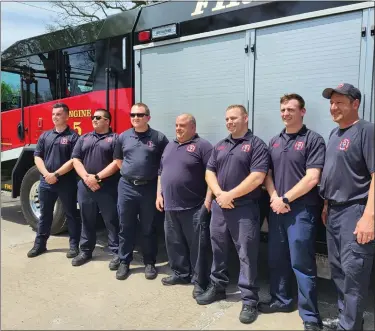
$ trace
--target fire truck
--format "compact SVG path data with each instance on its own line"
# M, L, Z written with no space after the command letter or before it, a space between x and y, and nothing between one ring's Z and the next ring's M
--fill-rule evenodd
M304 97L307 106L306 125L319 133L326 139L335 125L330 118L329 105L321 95L323 88L349 82L359 87L363 95L360 116L374 122L374 3L365 1L203 1L165 1L110 16L103 20L18 41L2 53L2 82L10 86L12 92L1 97L1 169L2 189L10 191L14 198L19 196L26 221L35 229L40 212L38 193L39 174L33 162L33 152L41 132L52 128L51 107L55 102L65 102L70 108L70 126L80 134L92 130L90 117L97 108L108 108L113 116L112 129L119 133L131 127L129 114L132 103L141 101L149 105L151 110L151 126L173 139L175 117L184 111L196 115L198 133L214 144L227 134L224 122L224 111L229 104L244 104L249 112L249 128L266 143L283 128L279 115L279 97L285 93L298 93ZM52 233L57 234L65 229L64 214L59 200L55 207ZM325 232L323 226L318 232L318 252L324 252ZM266 196L262 205L262 215L267 216L268 201ZM262 229L267 232L267 222Z

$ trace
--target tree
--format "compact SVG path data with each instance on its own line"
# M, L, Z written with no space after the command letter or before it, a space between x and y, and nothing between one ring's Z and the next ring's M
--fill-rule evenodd
M78 2L70 0L66 1L50 1L52 6L59 9L63 14L59 16L55 24L46 25L49 31L54 31L58 29L62 29L86 23L97 21L111 15L132 9L142 5L146 5L157 1L152 0L136 1L86 1Z

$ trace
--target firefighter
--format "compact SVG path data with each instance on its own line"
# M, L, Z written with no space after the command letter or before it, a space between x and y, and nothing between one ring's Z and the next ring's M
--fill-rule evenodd
M324 163L325 151L324 139L317 133L307 128L302 122L306 112L304 99L299 94L288 94L281 97L280 102L280 114L285 127L281 133L272 138L269 144L270 160L270 169L264 183L270 196L269 237L268 247L270 275L270 287L271 301L266 303L260 303L258 307L262 313L291 312L294 308L292 293L292 271L295 274L298 286L298 303L299 313L304 323L305 330L321 330L322 323L318 309L316 284L317 278L317 271L315 259L315 244L317 224L322 206L317 187Z
M72 260L72 266L80 266L91 260L96 243L96 221L100 212L108 232L108 246L113 255L112 259L109 264L110 270L115 270L119 267L118 246L118 238L119 224L117 212L117 195L118 169L116 163L113 159L113 154L116 141L118 136L112 130L110 126L111 122L111 113L104 109L97 109L92 117L92 123L94 131L88 133L81 136L74 149L72 157L74 161L74 167L81 178L78 184L78 200L82 222L82 229L80 245L80 254Z
M339 125L331 131L327 147L325 163L322 174L320 192L325 201L322 216L327 232L328 257L331 269L332 278L336 286L338 294L338 318L333 320L327 320L323 322L326 326L336 328L340 330L363 330L363 314L365 307L365 302L369 287L375 247L374 236L374 124L359 118L358 112L361 101L361 92L351 84L343 83L334 88L328 88L323 91L323 97L330 100L330 110L333 121Z
M166 247L169 259L169 263L174 275L162 279L163 285L170 285L194 283L193 297L203 293L208 284L209 271L208 266L198 261L198 256L203 257L209 248L199 245L200 229L205 216L211 207L212 195L205 181L205 174L206 166L212 151L212 145L196 133L196 121L193 115L183 114L176 118L176 138L167 145L162 156L159 171L156 207L159 211L165 210L165 223L164 221Z
M157 277L157 271L155 266L157 253L157 239L155 219L156 213L155 201L156 199L157 179L161 156L168 141L164 134L151 128L148 124L150 118L150 111L147 105L142 103L138 103L132 106L130 116L133 127L120 135L114 154L118 167L121 171L121 176L118 186L118 208L120 223L119 244L119 255L121 263L116 275L116 279L123 280L129 276L129 266L133 258L133 251L135 243L138 216L141 230L143 260L145 267L145 279L153 279Z
M227 261L230 244L229 238L233 239L240 261L240 274L238 284L243 304L239 318L242 323L251 323L257 319L258 289L255 283L257 272L257 263L260 235L260 227L259 208L257 200L261 194L261 186L268 171L269 157L266 144L248 129L248 115L246 109L240 105L232 105L226 109L226 125L230 135L215 146L207 166L206 175L206 180L210 189L216 197L212 204L212 217L210 226L213 255L213 263L211 271L211 282L206 292L196 298L197 303L203 305L226 298L225 288L228 283Z
M46 244L50 234L53 218L54 206L59 197L65 212L68 226L70 248L66 255L69 259L78 255L78 249L81 227L77 211L77 187L76 178L71 157L73 149L79 137L75 131L70 129L67 123L69 118L69 110L68 106L62 103L56 103L52 108L52 120L54 124L54 129L42 133L38 141L34 154L34 161L40 173L39 196L41 214L38 224L37 234L33 248L27 254L29 258L38 256L46 251Z

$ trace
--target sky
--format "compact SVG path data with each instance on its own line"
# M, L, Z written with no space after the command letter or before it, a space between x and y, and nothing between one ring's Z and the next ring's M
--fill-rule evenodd
M21 1L18 0L14 1L1 1L1 50L4 50L15 42L24 39L45 33L47 33L46 26L53 23L61 12L61 9L52 6L52 4L48 1L41 2L35 1L27 1L29 0Z

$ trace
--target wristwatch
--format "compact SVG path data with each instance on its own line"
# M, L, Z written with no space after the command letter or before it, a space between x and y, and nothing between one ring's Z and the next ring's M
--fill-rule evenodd
M96 173L95 178L96 179L98 183L102 181L98 175Z
M60 176L61 175L57 172L55 172L54 175L56 178L59 178Z
M288 204L289 206L290 203L288 198L284 196L283 195L282 200L284 204Z

